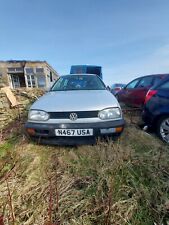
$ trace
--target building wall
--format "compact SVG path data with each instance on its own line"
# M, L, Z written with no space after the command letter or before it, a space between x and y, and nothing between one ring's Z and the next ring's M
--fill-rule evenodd
M45 61L3 61L5 62L0 62L0 76L3 81L4 84L13 87L11 77L9 74L8 67L9 68L23 68L23 75L21 71L20 71L18 75L21 78L20 76L24 77L26 87L33 86L31 85L38 87L38 86L42 87L45 81L45 87L43 88L49 88L58 77L58 73ZM38 72L37 73L36 68L43 68L43 72ZM32 69L33 73L29 73L27 69L29 69L27 68ZM53 77L52 83L50 79L50 74L52 74L52 79ZM12 71L10 74L13 74ZM16 73L15 73L16 75L18 74ZM35 79L32 78L36 77L35 78Z

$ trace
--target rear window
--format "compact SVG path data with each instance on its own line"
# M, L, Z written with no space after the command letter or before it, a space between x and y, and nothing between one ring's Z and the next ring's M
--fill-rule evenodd
M169 89L169 81L166 82L159 87L159 89Z
M162 80L166 78L166 76L165 75L161 75L156 77L155 76L154 85L156 85L162 81Z

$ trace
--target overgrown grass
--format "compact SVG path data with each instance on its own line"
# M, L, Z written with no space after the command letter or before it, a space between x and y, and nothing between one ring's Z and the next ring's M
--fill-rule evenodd
M12 152L11 163L15 164L15 168L10 172L6 182L1 178L0 191L0 198L1 212L4 216L4 221L8 224L12 224L12 214L13 212L15 224L30 224L35 225L54 224L105 225L152 225L156 224L161 225L167 223L169 216L169 150L167 146L157 139L141 131L133 126L127 128L119 141L106 143L101 142L94 146L83 146L76 148L69 148L42 146L33 144L21 138L17 142L8 142L1 146L1 161L8 161ZM7 190L7 181L12 195L11 201ZM10 202L14 206L11 213Z

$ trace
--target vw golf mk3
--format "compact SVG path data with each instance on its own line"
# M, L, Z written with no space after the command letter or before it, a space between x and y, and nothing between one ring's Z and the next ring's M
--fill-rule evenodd
M106 87L102 80L96 75L90 75L80 74L72 75L61 76L54 84L50 91L36 101L31 107L28 114L28 119L25 125L26 132L30 137L32 139L45 144L71 145L91 143L94 143L97 137L108 136L118 136L122 133L124 125L124 121L119 103Z

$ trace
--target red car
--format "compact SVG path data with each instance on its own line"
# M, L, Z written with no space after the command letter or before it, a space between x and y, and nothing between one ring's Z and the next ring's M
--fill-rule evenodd
M137 107L142 108L144 104L145 98L146 95L149 89L154 85L159 84L157 83L168 76L169 78L169 74L158 74L154 75L149 75L137 78L129 83L120 91L116 94L117 99L121 102L128 106L133 107Z

